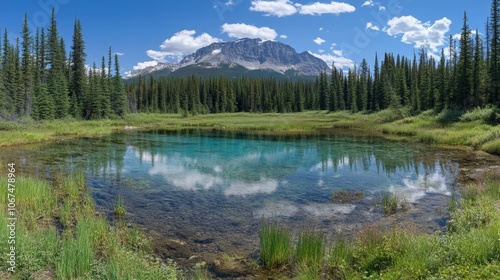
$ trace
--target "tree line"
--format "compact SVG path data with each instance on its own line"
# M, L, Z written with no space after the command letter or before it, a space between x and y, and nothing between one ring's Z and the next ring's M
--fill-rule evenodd
M9 41L8 31L5 29L0 45L0 119L14 120L27 117L37 120L57 119L71 117L79 119L98 119L124 115L127 111L127 102L119 67L118 56L114 55L114 76L111 71L113 59L110 47L107 63L104 56L99 69L94 62L92 68L86 65L85 43L83 39L81 24L79 20L75 21L71 48L68 55L64 39L59 35L55 15L55 10L52 10L51 22L48 28L37 28L34 36L29 28L27 15L25 15L21 38L14 43Z
M193 75L186 78L142 77L126 85L130 112L187 113L260 112L298 112L306 110L327 110L331 111L348 110L355 112L362 111L366 112L405 107L414 113L432 109L439 111L446 109L463 111L483 106L500 106L500 7L498 0L494 0L491 9L491 15L486 25L486 41L481 37L478 30L472 31L468 24L467 14L464 13L462 30L458 42L450 35L448 48L442 50L440 58L429 54L427 48L423 47L412 58L386 53L380 59L376 53L373 71L369 68L366 58L358 65L346 72L333 66L331 72L324 71L313 80L281 80L273 78L261 79L214 77L203 79Z
M136 80L124 83L120 75L118 56L113 57L110 48L107 61L103 56L100 66L86 67L85 45L79 20L75 20L72 44L68 55L64 40L58 34L54 10L49 28L38 30L33 37L25 15L22 37L13 44L9 41L6 29L0 47L0 119L14 119L28 117L38 120L72 117L79 119L98 119L123 116L128 112L203 114L207 113L244 112L299 112L309 110L319 110L338 111L342 110L371 112L392 108L407 108L414 114L431 109L438 111L446 109L464 111L478 107L491 106L500 107L500 0L493 0L484 39L476 28L474 33L469 26L465 11L460 37L457 41L450 34L449 45L443 49L440 56L429 55L427 48L423 47L410 58L389 53L380 56L376 53L372 70L365 59L357 66L345 72L332 65L332 70L326 70L313 79L296 80L269 78L252 79L244 78L211 77L206 79L192 75L185 78L163 77L158 78L141 76ZM111 71L114 63L114 76Z

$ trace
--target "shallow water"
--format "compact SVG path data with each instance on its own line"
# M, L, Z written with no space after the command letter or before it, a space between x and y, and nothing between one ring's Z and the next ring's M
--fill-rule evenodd
M464 152L399 142L393 142L371 137L346 137L324 132L316 135L274 136L228 132L187 130L171 132L163 131L125 133L99 138L69 140L55 144L9 148L2 152L2 162L16 162L23 172L50 178L62 173L86 172L93 196L101 210L110 213L119 195L123 195L128 213L127 219L146 228L155 239L158 253L164 257L197 261L222 253L254 254L258 249L258 231L262 218L279 221L295 231L305 228L321 230L331 237L338 235L349 236L361 230L364 225L381 222L389 225L397 221L407 221L426 231L440 230L445 225L447 203L455 191ZM410 211L387 218L379 206L381 197L387 191L410 204ZM331 196L340 191L352 194L362 192L363 196L355 201L333 202Z

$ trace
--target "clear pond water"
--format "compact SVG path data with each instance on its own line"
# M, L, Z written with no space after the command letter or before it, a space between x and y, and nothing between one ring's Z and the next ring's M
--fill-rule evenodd
M134 132L98 138L70 140L47 145L10 149L3 153L3 161L14 161L27 172L50 178L61 173L85 172L93 196L101 210L110 214L119 194L124 197L128 214L127 219L143 227L154 237L158 253L165 257L197 260L223 252L228 253L253 254L258 250L258 230L263 218L280 222L294 230L314 228L334 237L340 234L348 236L361 230L367 224L383 222L389 223L404 220L431 232L445 226L447 204L456 187L460 164L456 157L459 152L400 142L392 142L372 137L355 137L337 136L333 133L319 133L315 135L281 136L214 131L170 131ZM387 218L379 206L383 193L392 193L410 205L410 211ZM363 193L362 197L349 201L331 201L336 192Z

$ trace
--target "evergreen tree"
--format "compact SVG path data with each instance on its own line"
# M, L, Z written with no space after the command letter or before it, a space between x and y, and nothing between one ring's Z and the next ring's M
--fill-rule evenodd
M460 52L458 64L458 82L457 97L455 105L461 109L471 109L473 87L472 83L473 65L473 46L471 34L471 30L469 29L467 15L465 11L464 13L463 26L460 41Z
M24 23L22 33L22 56L21 69L23 81L23 87L22 100L23 104L22 109L22 114L27 116L31 115L32 109L33 86L32 51L31 53L32 45L32 39L28 25L28 19L26 14L24 18Z
M70 106L67 82L64 70L65 70L65 59L64 54L62 51L62 37L60 41L57 29L57 25L55 17L55 11L53 8L51 19L51 25L49 29L49 41L48 48L50 68L48 75L48 81L47 81L49 93L52 97L55 103L56 115L55 113L56 118L64 118L68 115Z
M365 59L363 59L360 66L360 74L358 90L359 94L358 95L358 101L357 103L361 105L361 110L366 111L368 110L368 80L369 70L367 62Z
M126 94L123 87L122 80L120 72L119 60L117 54L115 54L115 74L113 78L113 91L111 95L112 100L111 107L113 112L118 116L122 117L126 114L127 110L127 105Z
M83 105L87 92L87 77L85 65L86 60L85 45L82 33L81 24L79 20L76 20L74 24L73 43L71 49L71 61L72 61L69 90L70 98L70 113L76 118L82 117L83 111Z
M471 107L483 106L487 102L486 97L486 79L487 75L485 62L484 60L482 40L479 35L479 31L476 29L475 44L474 56L473 63L473 69L472 86L473 90L472 101Z
M489 58L488 56L489 63L488 70L490 79L489 84L490 102L500 106L500 0L492 0L489 29L488 31L490 39L489 44Z
M102 57L101 70L101 74L99 80L99 84L100 90L99 88L100 112L100 117L102 118L106 118L110 117L111 113L111 97L109 85L109 80L106 67L105 60L104 56Z

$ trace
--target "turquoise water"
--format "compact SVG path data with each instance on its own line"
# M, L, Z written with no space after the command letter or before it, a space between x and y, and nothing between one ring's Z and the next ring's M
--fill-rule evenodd
M332 235L349 235L357 232L366 224L399 220L408 221L430 231L442 228L446 220L445 209L455 188L459 165L453 152L399 142L392 142L370 137L348 137L327 133L304 136L276 136L223 132L178 131L174 132L155 131L117 134L101 138L72 140L25 150L12 151L11 155L19 164L43 177L52 177L59 173L85 172L94 197L101 210L110 213L119 194L124 196L128 214L127 219L142 226L155 237L160 245L165 247L164 257L191 257L198 254L207 255L223 252L254 252L258 247L258 229L262 218L277 220L293 229L314 228ZM392 193L409 204L410 210L388 219L378 205L383 193ZM348 193L363 192L362 199L340 203L332 201L332 196L339 191Z

